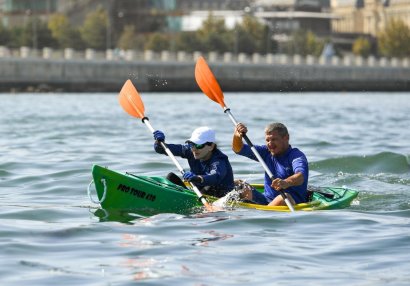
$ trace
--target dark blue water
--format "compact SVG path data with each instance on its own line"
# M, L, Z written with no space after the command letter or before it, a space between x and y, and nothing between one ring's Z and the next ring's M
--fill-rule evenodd
M310 184L318 186L347 186L361 191L351 208L333 211L282 213L239 209L218 213L189 215L163 214L148 217L126 214L108 221L99 215L99 206L91 203L86 194L92 164L98 164L120 171L148 175L163 175L176 168L170 160L153 152L151 134L141 121L125 114L117 102L117 94L1 94L0 100L0 285L305 285L410 285L410 144L410 94L380 93L241 93L226 93L225 100L235 117L249 126L248 135L255 144L263 143L263 128L271 121L281 121L289 127L292 145L303 150L309 159L311 171ZM236 177L259 183L262 179L262 166L236 155L230 149L233 124L219 106L200 93L172 94L141 93L152 127L165 131L168 142L183 143L194 128L205 124L216 129L219 147L230 156Z

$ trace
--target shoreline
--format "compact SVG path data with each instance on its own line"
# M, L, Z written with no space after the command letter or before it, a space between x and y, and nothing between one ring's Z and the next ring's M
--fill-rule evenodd
M200 91L194 77L195 61L190 59L182 61L170 59L166 61L160 59L127 61L123 60L91 59L54 59L9 57L0 59L0 92L21 92L26 91L37 92L118 92L127 79L131 79L139 91L172 92L187 92ZM213 60L208 62L223 91L253 91L257 92L286 91L410 91L410 67L394 65L375 66L340 63L324 64L303 62L298 63L286 62L280 63L228 62Z

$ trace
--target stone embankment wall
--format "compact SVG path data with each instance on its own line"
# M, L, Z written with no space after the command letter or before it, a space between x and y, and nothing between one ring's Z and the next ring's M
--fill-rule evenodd
M24 47L18 50L10 50L0 46L0 91L58 91L81 92L104 91L118 92L126 80L131 79L140 91L199 91L194 77L195 60L201 53L188 54L183 52L173 53L168 52L156 53L149 51L138 53L134 51L117 51L109 50L103 53L90 50L80 52L69 49L57 51L46 48L40 51L34 51ZM344 57L320 58L272 54L264 55L255 54L251 56L243 54L235 55L228 53L223 54L209 53L204 55L224 91L393 91L410 91L410 59L365 58L348 56Z

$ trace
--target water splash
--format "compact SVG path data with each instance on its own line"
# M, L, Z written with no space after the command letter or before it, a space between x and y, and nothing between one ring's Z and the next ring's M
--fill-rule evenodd
M246 181L247 180L235 180L235 186L233 190L228 193L228 194L214 202L213 205L220 208L229 209L233 209L237 206L239 202L243 200L244 194L246 191L250 192L252 188Z
M213 203L213 206L215 206L219 208L228 209L234 209L238 204L241 200L241 191L235 189L233 190L223 197L217 200Z

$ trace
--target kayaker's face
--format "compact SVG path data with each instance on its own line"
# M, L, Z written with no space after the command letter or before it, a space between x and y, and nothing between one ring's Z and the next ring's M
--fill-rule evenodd
M195 159L202 160L206 160L210 158L212 153L213 148L213 144L211 145L205 145L200 149L196 148L194 144L193 146L192 144L191 149Z
M282 136L276 131L272 131L272 132L265 134L265 138L266 144L268 148L272 155L280 155L284 154L287 150L289 146L289 135Z

